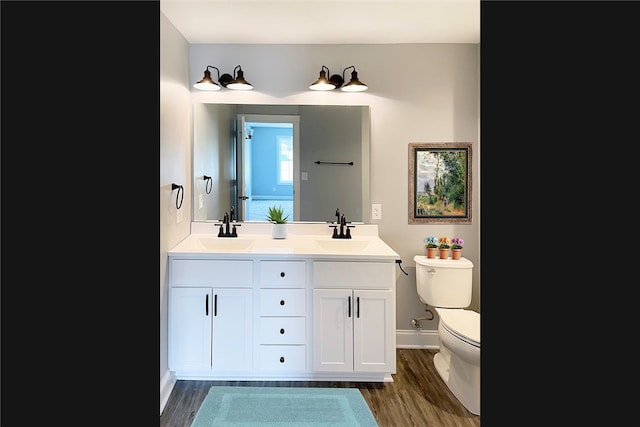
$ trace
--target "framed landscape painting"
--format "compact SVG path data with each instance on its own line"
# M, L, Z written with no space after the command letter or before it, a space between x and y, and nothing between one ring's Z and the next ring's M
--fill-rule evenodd
M418 224L422 223L441 224L447 223L470 224L472 220L471 192L472 176L471 172L472 158L472 143L409 143L409 224Z

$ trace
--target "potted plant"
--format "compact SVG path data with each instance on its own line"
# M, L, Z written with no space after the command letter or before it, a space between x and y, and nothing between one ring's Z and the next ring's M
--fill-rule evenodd
M436 258L436 255L438 251L438 240L433 236L429 236L423 241L425 242L426 254L427 258Z
M451 242L450 238L446 237L441 237L438 239L439 257L442 259L448 259L449 251L450 246Z
M457 260L461 258L462 249L464 244L464 240L458 237L454 237L451 241L451 245L452 259Z
M268 221L273 223L272 234L273 239L283 239L287 237L287 229L286 225L288 221L288 215L284 217L284 212L281 206L276 207L275 205L269 207L266 218Z

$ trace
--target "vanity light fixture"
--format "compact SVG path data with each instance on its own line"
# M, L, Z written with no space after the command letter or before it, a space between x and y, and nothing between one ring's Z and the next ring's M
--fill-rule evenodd
M338 82L335 78L341 79L340 75L334 75L330 78L335 79L332 81L327 78L327 73L330 73L329 68L323 65L319 74L319 78L309 87L309 89L319 91L333 90L337 87L342 84L342 81Z
M227 73L220 75L220 72L218 68L214 66L208 65L204 72L204 75L202 79L193 85L194 88L202 90L213 91L220 90L220 85L223 87L235 90L250 90L254 87L244 79L243 72L240 65L236 66L234 69L234 76ZM212 78L209 69L210 68L217 70L219 86ZM237 75L235 74L237 69Z
M353 65L348 67L343 70L343 82L344 80L344 73L348 68L353 68L351 75L351 80L347 84L343 86L341 90L348 92L357 92L364 91L368 89L367 85L363 83L358 79L357 72Z
M211 73L208 68L214 68L218 73L218 80L220 80L219 68L209 65L208 65L204 72L204 75L202 79L193 85L194 88L202 90L215 91L220 90L220 86L214 82L211 77Z
M309 87L311 90L324 91L340 88L344 91L351 92L355 92L364 91L368 89L367 85L359 81L354 65L348 67L343 70L342 76L335 74L327 78L327 74L330 74L330 70L325 66L323 65L319 74L319 78ZM351 75L351 79L347 84L343 86L344 80L345 82L344 75L346 70L351 68L353 68Z
M238 90L249 90L254 89L252 85L244 79L243 72L240 65L239 65L234 68L234 76L233 80L226 85L229 89ZM235 73L237 69L237 74Z

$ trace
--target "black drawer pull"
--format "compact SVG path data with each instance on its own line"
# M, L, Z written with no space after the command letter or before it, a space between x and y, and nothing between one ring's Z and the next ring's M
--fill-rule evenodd
M282 327L280 330L280 334L284 334L285 332L285 331Z
M280 277L285 277L285 273L283 272L281 272L280 275Z
M285 303L284 299L283 301L282 299L280 302L280 305L284 305Z
M280 357L280 362L283 363L284 363L285 360L284 357Z

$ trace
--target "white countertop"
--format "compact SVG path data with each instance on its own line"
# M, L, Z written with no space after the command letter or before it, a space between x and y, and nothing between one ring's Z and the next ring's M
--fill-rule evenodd
M192 223L191 234L168 252L169 257L186 257L209 258L213 255L217 258L237 257L241 255L267 257L287 255L287 258L318 258L366 260L393 260L400 259L399 255L378 236L378 226L374 224L356 224L351 230L352 239L332 238L332 229L328 223L288 223L288 233L286 239L274 239L271 235L271 223L263 223L241 222L236 229L238 237L218 237L218 227L211 223Z

